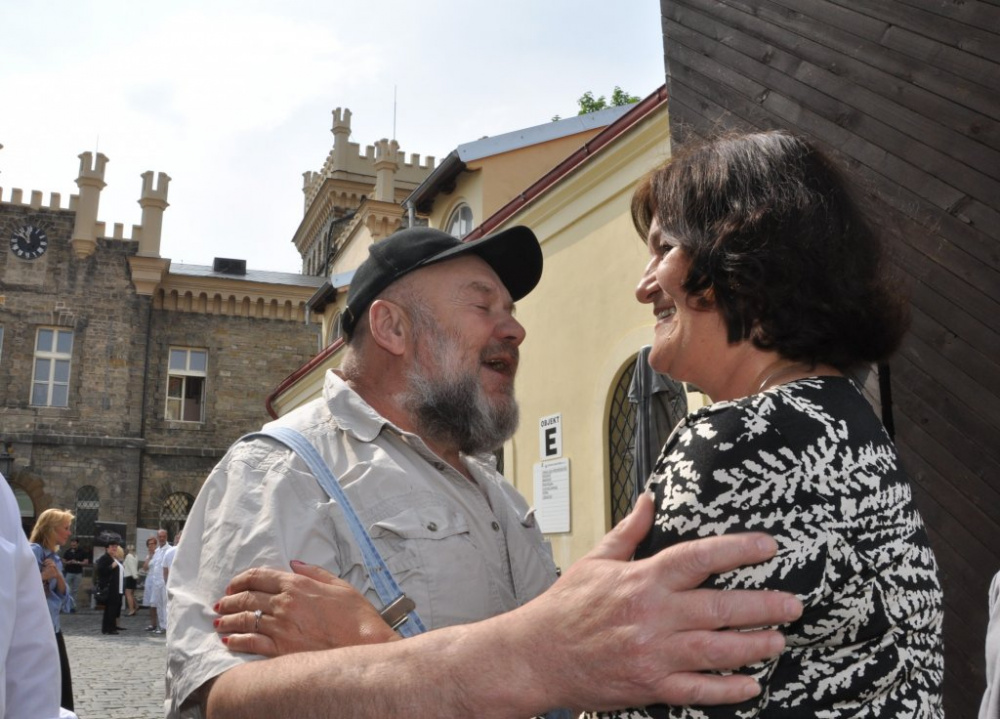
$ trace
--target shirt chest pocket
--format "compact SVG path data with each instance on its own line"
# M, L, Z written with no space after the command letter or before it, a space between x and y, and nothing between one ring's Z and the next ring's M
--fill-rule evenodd
M369 528L369 533L388 563L390 557L402 553L420 552L422 542L451 544L453 540L472 543L469 537L470 531L465 517L453 509L441 506L422 506L409 508L391 516L375 520ZM432 546L425 549L436 554L447 549L443 546Z
M490 582L484 573L483 560L472 539L466 518L453 509L436 505L409 508L391 516L376 520L369 526L369 532L390 570L403 591L414 600L421 618L433 628L469 620L470 610L477 619L483 615L483 606L488 600ZM463 592L457 588L476 587L470 594L483 596L462 596Z

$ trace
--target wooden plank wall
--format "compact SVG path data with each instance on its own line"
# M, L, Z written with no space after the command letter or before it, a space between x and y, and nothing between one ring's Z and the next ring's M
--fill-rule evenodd
M677 142L724 128L787 128L819 141L875 190L880 198L882 225L893 234L896 262L911 283L913 323L904 347L890 365L896 438L941 566L945 591L946 712L950 717L975 717L984 685L983 658L988 581L1000 568L1000 210L1000 0L661 0L672 137Z

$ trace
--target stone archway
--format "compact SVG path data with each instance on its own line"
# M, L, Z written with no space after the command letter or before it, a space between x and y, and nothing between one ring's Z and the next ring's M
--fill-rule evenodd
M30 473L22 471L20 472L14 471L11 476L6 479L15 493L22 492L30 499L34 514L30 517L22 517L22 524L26 534L29 534L38 515L52 504L52 497L45 492L43 480Z

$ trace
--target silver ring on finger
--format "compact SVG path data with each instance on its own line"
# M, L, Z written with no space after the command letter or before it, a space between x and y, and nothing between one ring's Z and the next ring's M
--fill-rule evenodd
M262 610L258 609L254 611L254 633L259 633L260 624L260 620L262 615Z

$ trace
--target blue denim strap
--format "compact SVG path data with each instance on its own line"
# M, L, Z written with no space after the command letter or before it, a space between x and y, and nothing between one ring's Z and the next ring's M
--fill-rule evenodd
M323 489L341 508L354 538L360 548L366 570L385 609L405 596L402 592L336 478L318 452L302 434L292 428L280 426L265 429L245 435L242 439L248 440L260 437L269 437L289 447L303 459ZM409 610L407 619L396 630L406 638L427 631L415 610Z

